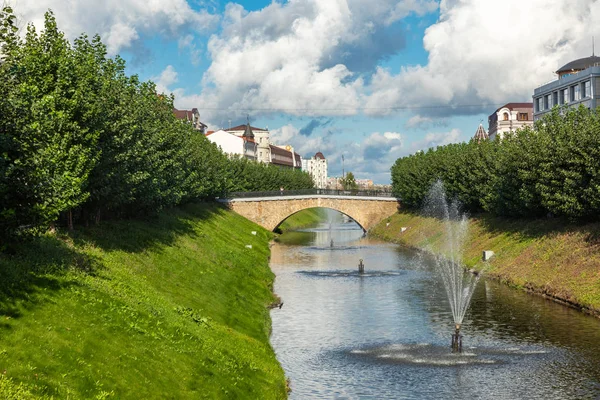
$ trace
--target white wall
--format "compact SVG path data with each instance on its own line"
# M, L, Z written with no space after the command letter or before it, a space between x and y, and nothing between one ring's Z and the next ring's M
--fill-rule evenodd
M217 144L225 154L234 154L238 155L243 156L244 142L242 138L224 131L223 130L219 130L207 136L210 141Z

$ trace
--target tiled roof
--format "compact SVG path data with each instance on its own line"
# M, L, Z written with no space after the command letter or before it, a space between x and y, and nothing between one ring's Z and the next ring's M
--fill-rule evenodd
M247 125L245 124L226 129L223 130L230 131L245 131ZM254 126L250 126L250 128L254 131L267 131L267 129L252 127Z
M324 155L320 152L318 152L315 154L315 158L324 160L325 159Z
M193 119L193 111L187 110L183 110L173 109L173 114L177 117L175 118L181 119L188 120L188 121Z
M479 142L482 140L488 139L489 137L488 133L485 130L482 125L483 124L480 124L473 138Z

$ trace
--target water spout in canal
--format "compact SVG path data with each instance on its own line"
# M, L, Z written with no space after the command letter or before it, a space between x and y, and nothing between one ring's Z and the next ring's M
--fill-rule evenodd
M452 312L455 330L452 336L452 350L460 352L462 347L462 338L460 331L463 320L467 311L474 291L480 276L465 272L462 261L462 247L467 234L468 222L466 215L461 213L459 205L456 201L448 201L442 181L438 180L432 185L425 202L423 213L427 216L437 218L443 222L445 230L443 238L439 248L431 249L435 256L435 269L442 279Z

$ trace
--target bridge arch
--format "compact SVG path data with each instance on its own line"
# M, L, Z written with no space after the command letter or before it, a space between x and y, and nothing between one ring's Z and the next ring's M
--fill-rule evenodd
M276 231L281 225L281 224L294 215L299 213L300 212L311 209L316 208L331 210L335 211L349 218L353 221L365 232L367 231L353 216L336 209L328 207L309 207L297 211L285 217L277 224L273 230Z
M359 224L366 232L380 221L396 213L399 207L398 199L391 197L370 197L323 195L302 195L298 196L280 196L253 198L224 199L222 202L237 213L273 232L279 224L290 216L304 209L321 207L333 209L347 215Z

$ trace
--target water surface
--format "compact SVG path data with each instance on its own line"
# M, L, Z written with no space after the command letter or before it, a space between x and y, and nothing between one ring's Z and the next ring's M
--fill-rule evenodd
M291 380L291 399L436 399L562 399L597 398L600 394L600 321L558 304L484 280L480 281L463 325L463 354L450 353L450 337L453 327L449 305L441 282L435 276L429 259L399 246L365 238L357 224L322 225L315 229L282 236L282 243L273 245L271 267L276 274L275 291L284 301L283 308L272 310L273 330L271 341L286 374ZM357 272L359 259L363 259L366 273L362 275Z

